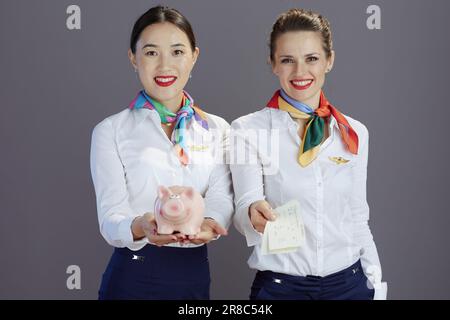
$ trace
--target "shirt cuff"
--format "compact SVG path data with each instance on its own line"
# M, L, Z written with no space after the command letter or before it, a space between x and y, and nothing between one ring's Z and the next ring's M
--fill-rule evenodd
M147 237L145 237L139 240L134 241L133 236L131 229L131 225L133 221L137 216L133 216L131 217L127 217L120 222L118 230L119 236L122 241L123 245L131 250L136 251L140 249L146 245L148 242L149 244Z
M228 229L227 223L226 222L224 218L219 214L213 213L215 212L210 211L204 218L209 218L214 220L221 226L226 229Z
M249 211L249 206L245 206L247 207L242 208L243 212L239 213L241 214L241 221L243 228L248 248L249 247L254 246L258 244L262 241L262 238L263 234L257 231L252 224L248 213Z
M372 300L387 300L387 282L381 282L374 285L375 294L374 292L374 299Z

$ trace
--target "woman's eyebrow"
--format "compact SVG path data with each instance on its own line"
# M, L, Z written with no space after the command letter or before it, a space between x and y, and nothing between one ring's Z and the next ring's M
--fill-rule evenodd
M320 57L320 53L314 52L306 54L305 53L304 57L308 57L316 55L319 55ZM291 58L295 56L287 54L283 54L278 56L281 58L282 58L286 57Z
M148 47L154 48L158 48L159 46L155 44L153 44L149 43L151 44L146 44L141 48L144 49ZM170 46L172 47L176 47L180 46L185 47L185 45L181 43L177 43Z
M143 49L147 48L145 47L157 48L158 46L154 44L146 44L141 48Z

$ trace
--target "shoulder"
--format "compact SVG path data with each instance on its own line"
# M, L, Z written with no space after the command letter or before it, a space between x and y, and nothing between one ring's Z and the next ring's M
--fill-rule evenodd
M211 128L216 129L225 130L229 129L230 126L228 122L223 118L213 114L203 111L207 118L208 126Z
M129 121L132 116L132 111L127 108L115 114L111 115L107 117L101 121L95 126L93 130L93 134L99 133L102 132L114 132L117 128L121 126L128 121Z
M269 108L265 107L262 109L257 111L240 117L231 122L231 129L252 128L262 128L266 127L270 118L270 112Z

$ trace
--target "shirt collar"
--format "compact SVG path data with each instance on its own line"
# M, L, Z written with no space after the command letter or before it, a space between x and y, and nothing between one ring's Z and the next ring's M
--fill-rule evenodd
M132 118L133 118L135 127L139 126L143 121L150 117L152 122L157 126L160 126L161 122L160 117L157 111L145 108L141 108L139 109L129 110ZM191 121L188 127L189 129L192 125L193 126L195 127L195 131L201 131L208 132L209 130L209 124L205 127L203 124L198 121ZM206 120L206 116L205 112L202 116L204 115L204 116Z
M296 126L296 122L292 119L288 112L283 111L267 107L266 108L269 112L272 121L272 128L281 129L286 129L289 127ZM330 121L329 126L331 128L335 127L335 128L339 129L336 119L332 116L329 117Z

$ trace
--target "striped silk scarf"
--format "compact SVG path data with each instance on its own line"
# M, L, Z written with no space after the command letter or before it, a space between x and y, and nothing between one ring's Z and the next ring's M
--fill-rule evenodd
M329 102L322 91L320 97L319 107L315 110L305 104L291 98L282 90L277 90L267 105L267 107L277 109L288 112L295 119L308 119L303 135L298 158L299 164L303 167L307 166L317 157L324 135L325 120L331 116L335 118L338 124L342 139L350 152L354 154L358 153L358 138L357 134L350 125L344 116L333 106Z
M176 114L157 101L153 99L143 90L141 90L129 105L130 110L145 108L157 111L163 124L171 124L175 123L172 142L175 146L178 157L183 165L187 165L189 161L187 154L186 137L186 125L193 117L204 129L209 130L206 114L199 108L195 106L193 98L185 91L183 91L184 95L182 100L181 107Z

